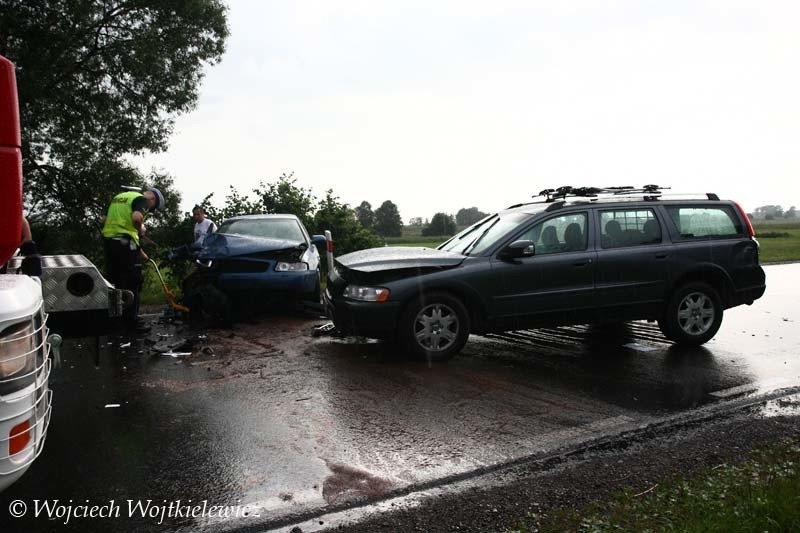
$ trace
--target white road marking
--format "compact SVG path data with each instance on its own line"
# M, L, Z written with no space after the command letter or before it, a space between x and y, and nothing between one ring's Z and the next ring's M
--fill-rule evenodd
M719 398L726 398L756 391L764 392L778 387L777 385L785 384L791 382L786 378L781 377L742 385L709 393L709 395Z

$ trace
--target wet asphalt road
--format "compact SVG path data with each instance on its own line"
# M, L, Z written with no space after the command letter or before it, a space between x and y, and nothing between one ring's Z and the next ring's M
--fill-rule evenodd
M753 393L800 385L798 264L767 267L767 294L753 305L727 311L720 333L705 347L682 352L663 339L655 324L637 323L614 329L574 327L471 338L462 355L445 364L431 366L411 360L389 344L310 336L312 327L324 321L298 317L269 317L259 324L238 325L232 333L209 334L208 349L190 357L152 356L141 339L122 349L123 339L102 338L98 357L92 340L68 341L62 351L63 365L52 373L53 416L44 452L20 481L0 495L0 530L117 530L222 529L278 527L295 519L344 508L363 498L374 498L462 478L520 458L584 442L644 424L653 419ZM113 500L120 508L118 519L74 518L68 524L43 517L10 518L7 503L19 499L33 509L35 499L101 505ZM158 504L248 506L249 516L229 519L178 517L129 517L127 500ZM160 331L179 336L182 332L167 324Z

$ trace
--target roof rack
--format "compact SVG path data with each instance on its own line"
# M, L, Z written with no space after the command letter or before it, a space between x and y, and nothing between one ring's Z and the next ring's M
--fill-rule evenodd
M674 196L669 194L664 194L663 191L671 188L653 184L649 184L639 188L628 186L602 187L580 187L564 186L554 189L544 189L532 198L543 197L543 203L550 203L568 198L587 198L591 201L596 201L602 198L607 201L620 201L624 197L636 196L636 200L643 199L648 202L666 196ZM702 193L706 198L717 202L719 198L715 193ZM700 196L699 192L698 193L675 194L675 196Z

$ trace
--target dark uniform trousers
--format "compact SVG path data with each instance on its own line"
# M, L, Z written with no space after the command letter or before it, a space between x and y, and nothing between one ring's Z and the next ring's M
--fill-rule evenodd
M107 279L118 289L131 290L134 296L133 304L123 310L123 320L130 325L135 325L138 314L143 277L139 247L129 236L120 236L112 238L104 238L104 249L106 261Z

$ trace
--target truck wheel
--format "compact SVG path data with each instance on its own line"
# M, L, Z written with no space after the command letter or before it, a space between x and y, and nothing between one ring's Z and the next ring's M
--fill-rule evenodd
M698 346L705 343L715 335L721 324L723 316L723 309L719 295L710 285L702 282L693 282L682 286L671 298L663 318L658 321L659 327L667 338L679 344Z
M431 361L441 361L449 359L462 349L468 338L470 326L469 315L464 305L458 298L442 292L434 292L427 295L423 295L411 302L402 315L399 325L399 338L415 357Z

